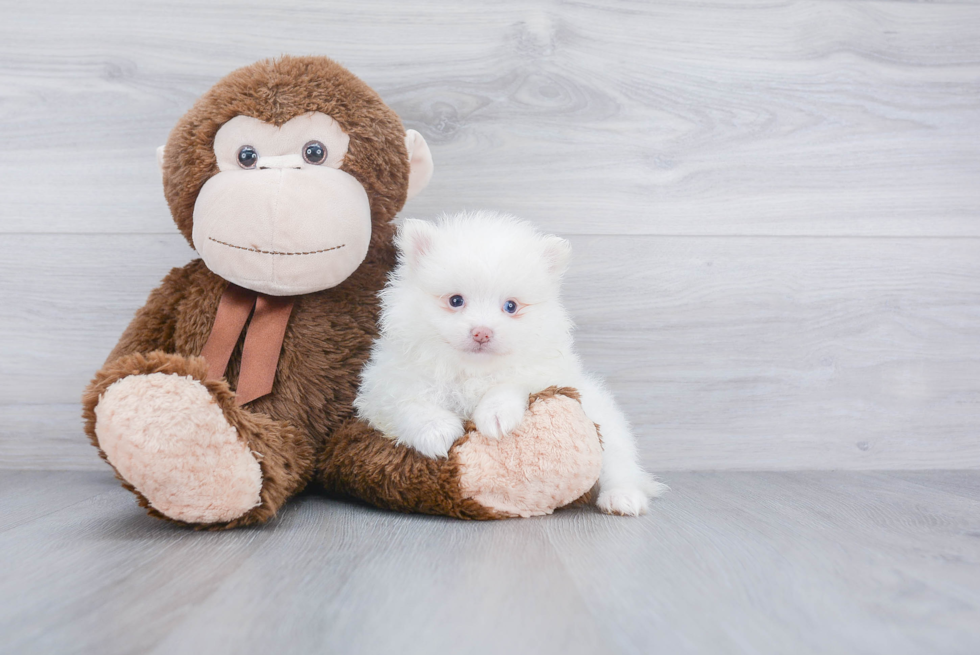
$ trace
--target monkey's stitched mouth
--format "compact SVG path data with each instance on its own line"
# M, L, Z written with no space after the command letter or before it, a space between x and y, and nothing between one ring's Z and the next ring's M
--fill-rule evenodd
M345 247L346 244L342 244L332 247L313 251L301 252L289 252L269 251L239 246L218 240L208 236L209 241L232 248L262 254L290 256L317 254L339 249Z

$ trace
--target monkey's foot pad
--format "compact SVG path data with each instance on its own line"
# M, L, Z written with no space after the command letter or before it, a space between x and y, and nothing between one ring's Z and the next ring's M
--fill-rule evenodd
M162 373L126 376L108 387L95 409L99 445L119 474L147 499L153 508L172 519L189 523L214 523L234 520L261 503L262 474L260 465L205 387L193 377Z
M602 448L597 426L585 415L574 389L549 389L532 397L522 423L511 433L499 439L485 437L469 424L466 440L456 447L461 470L460 483L462 494L477 501L486 507L508 515L526 517L550 514L554 509L571 503L588 493L598 480L601 467Z

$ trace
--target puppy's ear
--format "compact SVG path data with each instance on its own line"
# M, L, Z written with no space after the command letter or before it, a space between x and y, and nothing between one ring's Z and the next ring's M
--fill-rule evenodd
M544 256L548 265L548 269L554 276L559 277L563 275L566 271L570 262L571 254L571 246L569 242L559 237L552 235L548 235L543 238L544 246Z
M395 238L395 242L402 259L410 269L416 269L423 258L431 249L435 226L427 221L416 219L406 219L399 228Z

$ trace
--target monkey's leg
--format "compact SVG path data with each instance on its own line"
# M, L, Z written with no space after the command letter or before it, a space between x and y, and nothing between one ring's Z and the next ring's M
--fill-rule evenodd
M156 352L124 355L101 368L83 396L83 411L88 435L125 485L154 516L213 530L263 522L275 515L286 499L303 489L313 473L313 449L307 436L293 427L236 405L235 398L225 381L206 380L207 366L204 359Z
M596 426L585 416L574 390L551 388L531 397L523 422L510 434L498 440L485 437L468 424L467 434L450 449L448 458L431 459L378 433L362 421L350 420L331 436L317 464L317 478L327 490L347 494L378 506L398 511L446 515L464 519L491 519L548 514L587 495L597 482L601 466L601 444Z

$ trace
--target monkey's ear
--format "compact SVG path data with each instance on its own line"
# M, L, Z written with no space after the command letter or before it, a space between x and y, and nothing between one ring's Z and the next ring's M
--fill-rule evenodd
M165 146L161 144L156 150L156 160L161 173L162 175L164 163L165 157Z
M430 150L422 135L414 130L407 130L405 139L410 165L410 173L407 194L407 200L412 199L426 187L431 178L434 168Z
M559 237L552 235L548 235L543 238L544 246L544 255L548 265L549 271L557 277L563 275L567 269L570 262L571 254L571 246L568 241Z
M395 243L403 261L410 269L416 269L420 261L431 248L435 227L432 223L418 219L406 219L398 229L395 239Z

